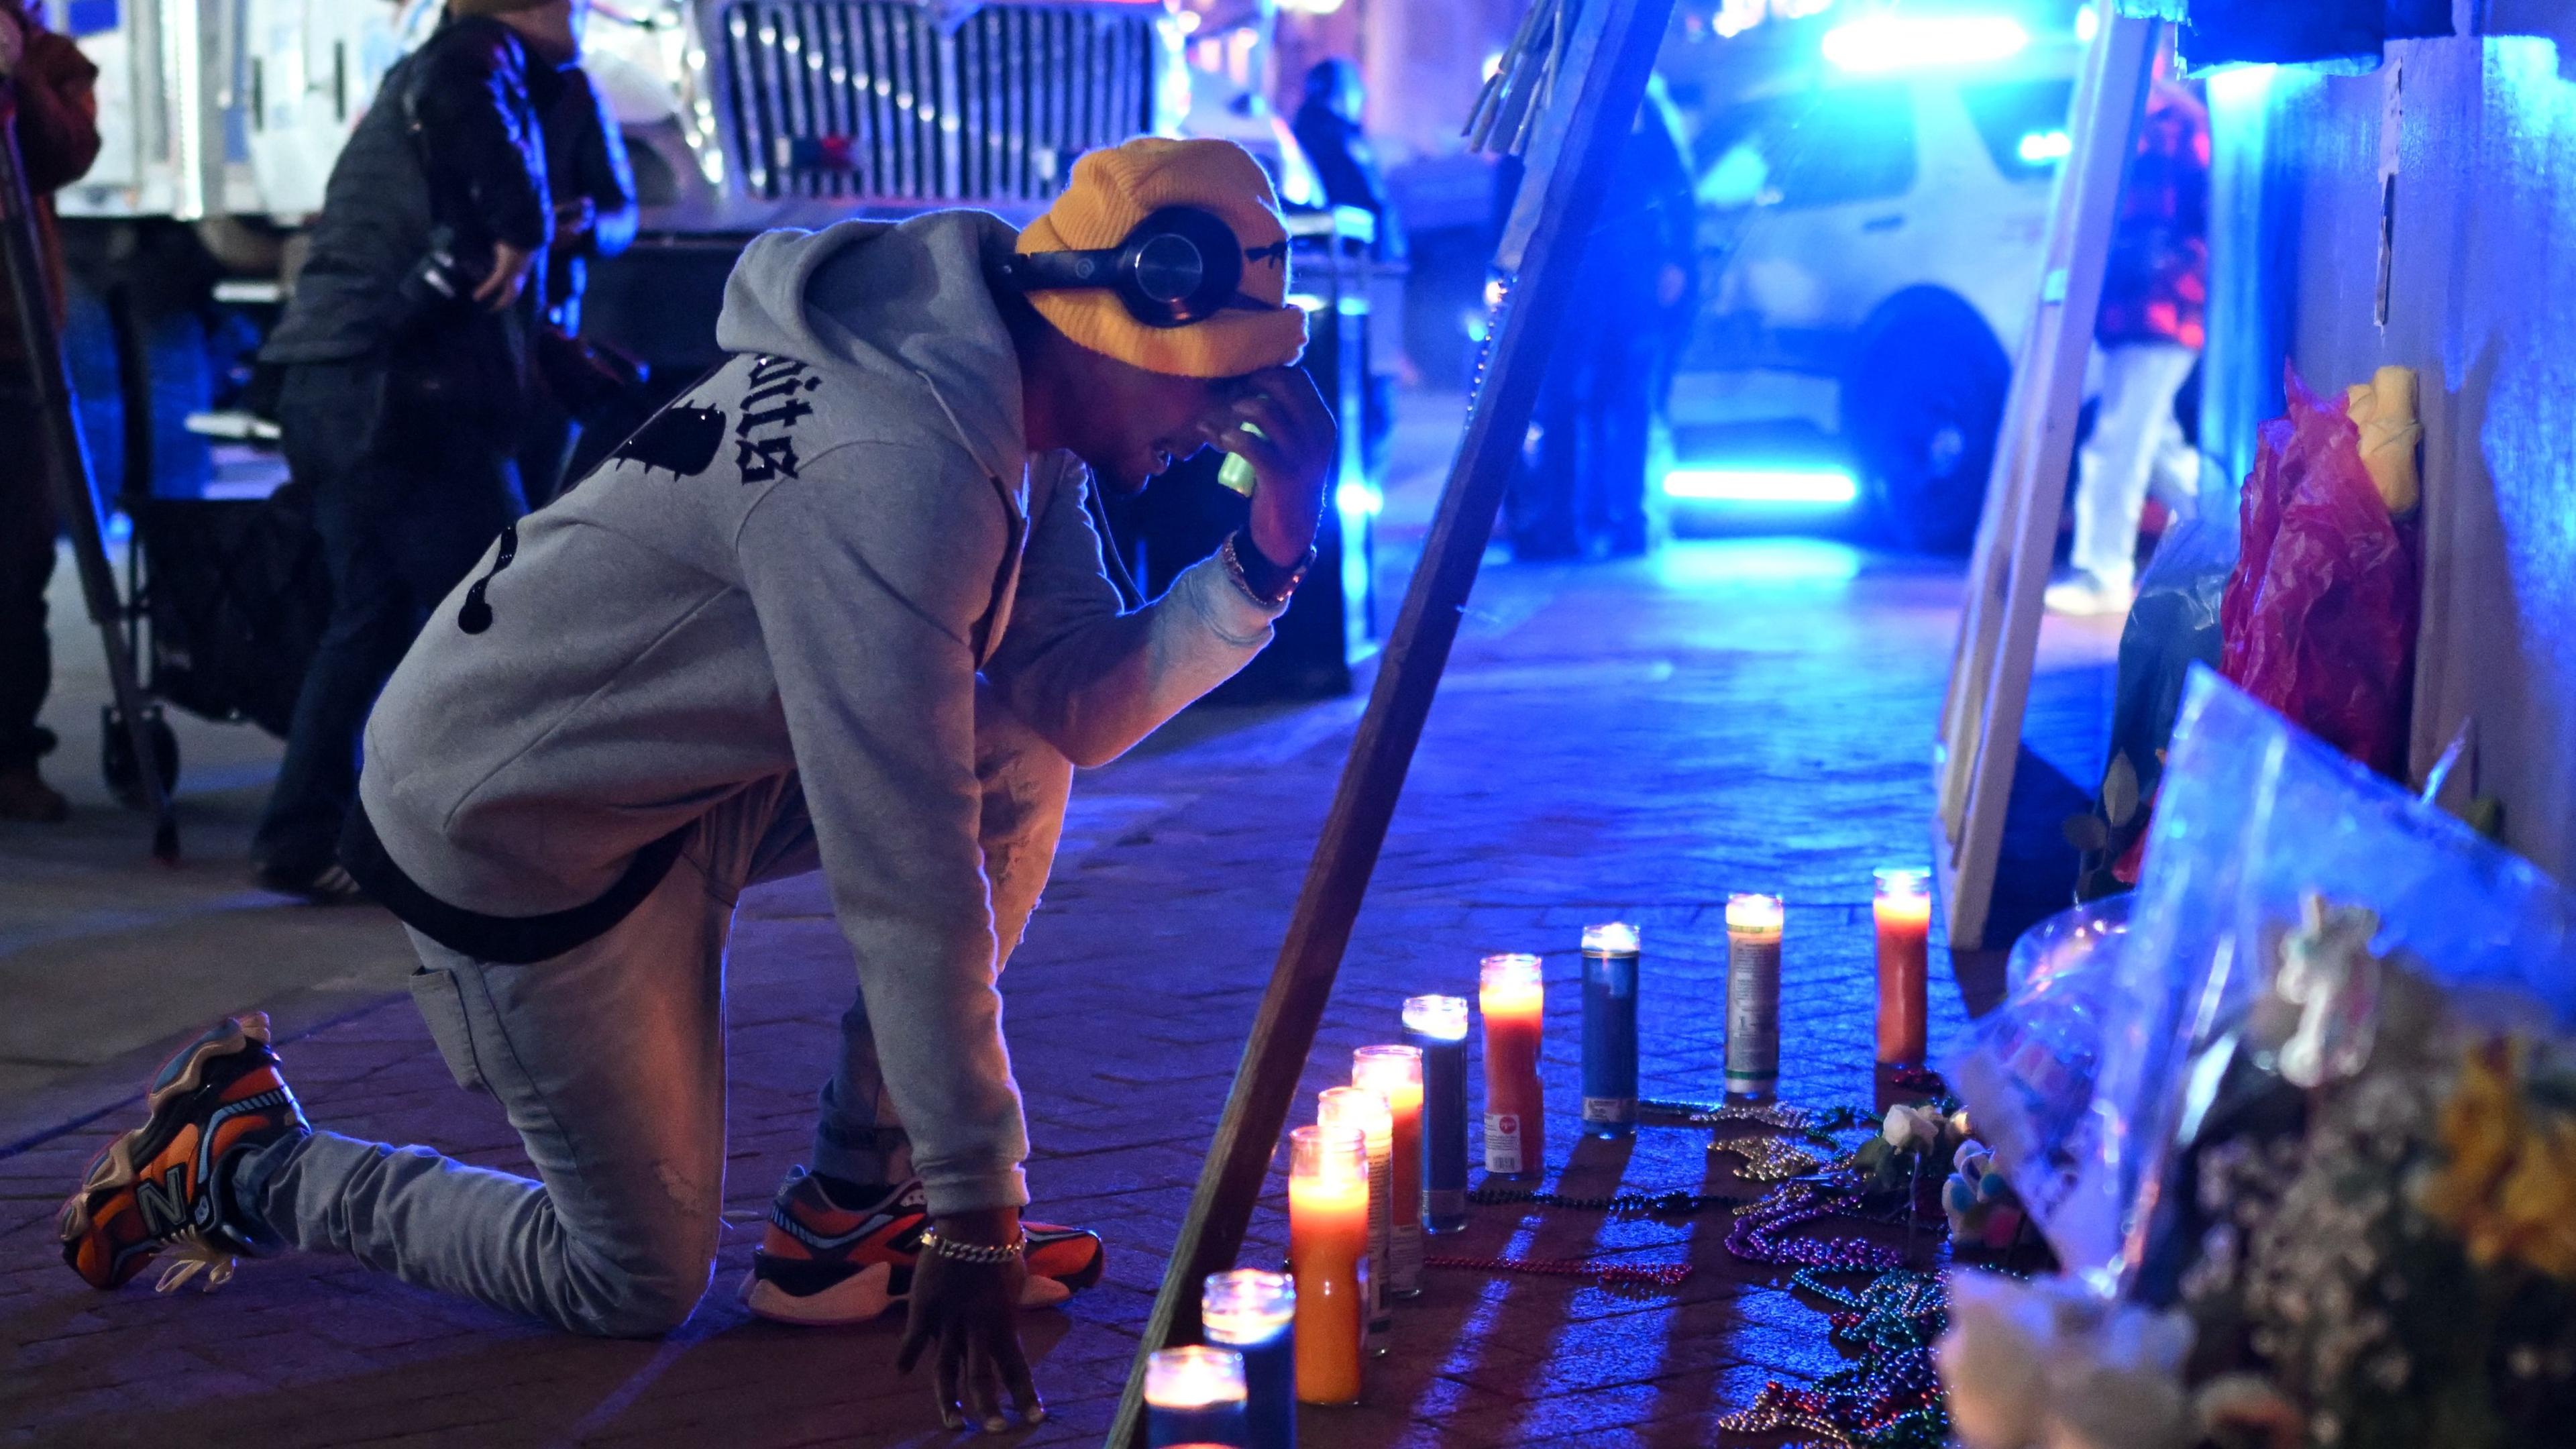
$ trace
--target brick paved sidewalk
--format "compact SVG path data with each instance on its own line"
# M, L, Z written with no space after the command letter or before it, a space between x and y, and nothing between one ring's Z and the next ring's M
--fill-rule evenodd
M1579 1041L1573 945L1582 922L1622 914L1646 926L1646 1091L1713 1096L1722 1046L1723 897L1735 889L1778 890L1791 904L1784 1010L1785 1097L1818 1104L1870 1095L1869 869L1926 858L1927 740L1948 657L1958 584L1943 572L1870 562L1828 544L1687 545L1645 565L1490 570L1432 722L1310 1069L1310 1089L1342 1079L1351 1047L1393 1037L1399 998L1430 989L1467 993L1478 954L1515 947L1549 953L1549 1158L1567 1160ZM749 1320L733 1300L772 1187L806 1145L811 1095L852 982L843 951L810 886L771 892L749 908L730 965L732 1120L727 1236L714 1290L682 1332L653 1344L581 1341L320 1257L253 1262L220 1294L91 1293L58 1263L50 1233L55 1206L117 1116L0 1158L0 1442L56 1444L943 1444L926 1386L891 1374L892 1331L801 1332ZM1233 722L1188 720L1168 740L1080 780L1068 846L1040 916L1005 980L1010 1034L1037 1145L1029 1176L1045 1217L1096 1226L1110 1242L1109 1277L1062 1312L1032 1315L1027 1335L1054 1418L1020 1443L1097 1443L1106 1425L1359 710L1355 699ZM1357 1409L1307 1412L1307 1445L1715 1443L1714 1421L1776 1375L1811 1376L1839 1363L1814 1309L1723 1253L1723 1220L1612 1223L1590 1214L1481 1209L1455 1252L1694 1262L1700 1272L1678 1292L1617 1293L1559 1280L1434 1269ZM494 1103L455 1090L407 1001L395 1000L282 1046L290 1077L317 1123L525 1170ZM1666 1130L1573 1151L1575 1191L1724 1183L1700 1133ZM2099 722L2105 635L2054 635L2038 693L2070 776ZM1255 1223L1246 1263L1276 1259L1285 1227L1275 1195ZM1935 1042L1964 1018L1936 953Z

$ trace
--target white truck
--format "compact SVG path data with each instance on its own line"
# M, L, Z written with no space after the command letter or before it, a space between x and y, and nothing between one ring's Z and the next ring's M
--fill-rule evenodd
M1699 112L1693 146L1707 271L1702 316L1678 369L1672 408L1675 466L1664 482L1669 500L1867 506L1880 537L1924 551L1962 551L1973 538L2015 350L2036 302L2043 236L2073 88L2081 20L2028 15L1965 20L1984 29L1869 32L1867 20L1777 37L1783 56ZM1857 33L1875 45L1834 44Z
M644 358L675 384L714 361L712 325L724 278L743 240L757 231L966 203L1022 220L1044 208L1081 152L1141 133L1228 135L1266 158L1291 204L1320 201L1320 188L1284 125L1263 104L1273 11L1262 3L1202 11L1155 0L592 0L583 62L621 125L642 207L638 245L592 275L584 329ZM274 308L299 264L298 232L318 209L340 148L390 68L439 24L444 0L72 0L55 16L99 67L103 150L90 175L57 199L85 256L147 255L149 249L99 238L100 230L191 227L224 270L216 302ZM245 440L269 430L241 412L208 413L205 351L197 317L139 317L85 272L107 297L121 394L154 393L157 413L189 411L194 433ZM128 412L122 447L129 482L153 472L154 420ZM164 415L157 424L165 473L201 467ZM218 446L212 467L218 491L242 450ZM273 485L276 468L245 464L248 488Z
M584 61L624 129L650 233L748 233L773 225L815 224L856 213L968 202L1019 211L1044 205L1079 152L1139 133L1179 129L1193 102L1182 14L1154 0L1011 0L929 7L906 0L594 0ZM438 22L441 0L86 0L68 7L69 29L101 69L100 99L109 134L92 175L60 199L66 216L240 218L291 229L318 208L332 160L387 69Z

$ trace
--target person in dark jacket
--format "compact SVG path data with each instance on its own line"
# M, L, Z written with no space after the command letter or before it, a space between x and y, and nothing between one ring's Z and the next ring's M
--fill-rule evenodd
M447 22L390 72L335 165L291 303L262 356L285 367L278 412L290 469L310 486L333 589L332 618L303 684L277 784L252 845L261 884L323 903L359 894L334 857L355 792L360 731L374 699L433 607L524 509L514 461L530 415L530 341L554 224L541 120L561 85L559 67L575 62L588 0L451 0Z
M548 172L554 198L555 239L546 256L544 306L545 322L568 336L578 336L589 261L622 253L635 238L639 215L635 185L619 125L587 72L576 66L562 69L560 92L541 118ZM529 432L518 458L522 484L531 507L541 507L559 492L578 428L567 401L547 388L535 399Z
M1359 67L1350 58L1330 57L1316 63L1305 76L1303 99L1291 129L1316 172L1330 206L1363 209L1375 220L1376 231L1370 254L1375 263L1400 270L1408 255L1408 238L1373 149L1360 128L1366 97ZM1374 478L1382 473L1393 422L1395 377L1373 366L1367 377L1362 402L1362 443L1366 471ZM1372 357L1393 355L1373 334ZM1383 314L1372 317L1372 326L1392 325L1398 318Z
M45 593L55 564L58 524L45 473L31 449L15 446L0 458L0 821L54 823L68 818L68 802L44 781L36 763L56 742L37 722L52 676ZM14 130L30 190L56 323L62 322L61 257L53 232L50 193L86 174L100 149L94 84L98 71L67 38L50 31L18 0L0 0L0 113L14 112ZM25 354L9 290L0 286L0 438L35 437Z
M1618 157L1600 216L1587 240L1579 280L1585 314L1601 324L1574 329L1553 355L1534 415L1533 437L1511 486L1507 516L1515 557L1530 559L1637 555L1647 548L1645 489L1652 426L1669 390L1673 359L1693 311L1697 211L1691 179L1668 94L1656 76Z

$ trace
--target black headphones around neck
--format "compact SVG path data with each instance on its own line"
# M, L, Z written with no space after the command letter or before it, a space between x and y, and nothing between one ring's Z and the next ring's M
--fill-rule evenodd
M1232 228L1217 215L1193 206L1169 206L1149 214L1113 249L1047 251L1015 254L1001 265L1002 275L1022 291L1094 289L1115 291L1131 316L1148 327L1175 328L1201 321L1223 310L1281 311L1240 291L1245 266L1254 261L1285 268L1286 244L1247 251Z

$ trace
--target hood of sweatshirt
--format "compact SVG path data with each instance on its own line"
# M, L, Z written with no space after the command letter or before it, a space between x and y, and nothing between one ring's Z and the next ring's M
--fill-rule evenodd
M990 274L1010 253L1018 233L998 216L967 210L945 210L897 223L847 221L816 231L774 230L753 239L729 279L717 327L717 343L727 351L783 357L821 367L846 366L925 387L969 453L995 479L1017 479L1026 463L1021 383L1016 349L991 292Z

